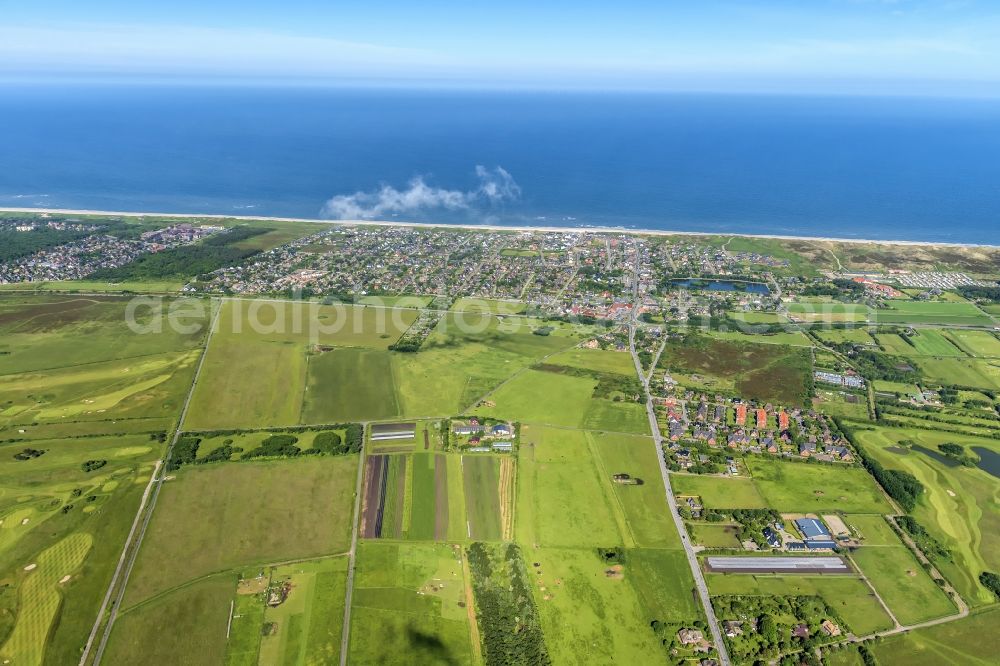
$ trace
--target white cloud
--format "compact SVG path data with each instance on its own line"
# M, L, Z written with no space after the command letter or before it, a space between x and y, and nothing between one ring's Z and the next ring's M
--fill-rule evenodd
M334 196L326 202L321 211L321 216L328 219L347 220L374 220L402 214L410 214L428 210L441 209L452 211L477 210L484 205L493 206L516 200L520 197L521 190L509 172L498 166L491 170L477 164L475 172L479 181L478 187L467 191L438 188L428 185L422 176L413 177L406 189L400 190L390 185L383 185L375 191L359 191L352 194Z

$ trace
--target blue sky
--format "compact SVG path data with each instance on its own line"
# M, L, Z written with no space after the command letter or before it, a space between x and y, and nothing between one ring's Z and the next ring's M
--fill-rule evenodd
M412 1L321 2L309 0L241 1L6 0L0 8L0 77L13 78L245 79L334 82L368 85L399 85L739 91L996 94L1000 85L1000 0L776 0L752 2L735 0L635 1Z

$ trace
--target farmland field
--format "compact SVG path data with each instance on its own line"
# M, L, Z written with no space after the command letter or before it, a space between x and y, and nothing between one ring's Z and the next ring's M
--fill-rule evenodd
M916 363L930 382L946 385L953 385L992 390L1000 390L1000 361L983 359L933 358L918 358Z
M343 622L348 560L344 556L277 567L270 574L271 585L287 582L292 586L287 601L276 607L266 607L254 632L259 638L265 625L269 633L259 639L259 664L298 664L333 663L339 658Z
M938 666L942 664L961 664L971 666L986 666L996 662L995 644L983 637L990 635L1000 621L1000 609L993 608L957 621L907 632L903 635L890 637L870 648L881 663L902 663L911 666Z
M519 314L524 312L526 307L525 303L518 301L511 301L488 299L466 297L457 299L451 309L455 311L462 311L506 315Z
M738 537L736 525L697 523L689 523L687 526L692 542L710 548L741 548L741 543Z
M862 322L867 321L869 312L868 306L833 302L800 302L791 303L786 306L791 319L807 322L831 323L854 322Z
M528 423L581 427L583 415L587 410L596 381L588 378L531 370L527 370L502 386L487 398L496 406L476 408L476 413L491 416L504 416Z
M753 476L754 482L770 507L782 512L798 512L838 511L858 513L887 513L892 509L873 479L864 469L857 467L826 466L749 457L746 462Z
M186 425L189 429L241 428L294 425L300 422L307 380L307 353L311 348L350 347L383 350L395 341L417 316L415 311L263 301L248 302L230 300L225 302L209 347ZM341 408L324 401L344 398L344 375L336 376L341 357L321 362L318 371L333 369L335 386L320 385L312 381L312 391L320 393L307 412L310 417L328 416L331 421ZM369 398L375 404L367 409L385 409L379 400L370 398L372 389L347 404L351 406ZM372 381L370 376L356 377L351 382ZM363 357L355 356L343 361L360 361Z
M936 324L958 326L992 326L994 321L971 302L945 302L902 300L893 300L888 302L889 308L871 310L871 320L884 324Z
M675 474L671 474L671 485L677 495L695 495L700 496L706 507L722 509L749 508L768 508L766 502L752 479L739 477L733 478L725 478L713 477L691 474Z
M500 496L500 459L495 456L485 456L467 455L462 457L466 513L468 522L469 538L482 541L499 540L502 534Z
M771 333L755 333L752 329L747 331L732 330L728 331L709 331L705 333L714 339L734 341L738 343L743 342L762 344L769 344L786 345L796 347L811 347L813 343L805 333L796 330Z
M917 330L913 334L906 337L896 334L881 333L877 335L878 341L888 353L907 356L965 357L965 353L939 330L926 328Z
M611 372L631 376L635 375L635 367L631 355L625 352L581 348L577 347L554 355L548 358L547 362L556 365L560 365L603 372Z
M679 536L672 520L665 510L665 493L652 438L604 433L587 433L598 468L605 478L622 472L642 481L642 485L611 484L614 495L624 514L624 532L630 545L654 548L680 548Z
M819 596L844 619L852 633L861 635L892 628L893 623L871 591L861 578L852 576L765 576L709 574L707 580L712 595L813 596Z
M533 590L541 618L546 643L554 663L648 663L653 655L659 655L663 649L649 625L653 619L687 621L697 619L698 613L695 606L683 600L690 597L690 588L685 589L683 572L688 570L683 554L677 551L645 551L624 565L623 579L605 575L606 567L592 549L529 548L524 550L526 561L539 564ZM587 645L586 653L581 653L580 645Z
M996 508L999 500L996 479L980 469L958 465L948 465L919 451L902 449L903 453L892 452L888 448L900 449L900 443L908 439L934 452L941 443L958 443L968 448L979 447L998 451L996 440L918 428L879 428L857 431L856 435L866 450L888 468L904 470L913 474L924 484L924 493L911 515L950 551L954 562L936 562L942 573L970 604L977 605L994 602L994 596L979 584L978 577L981 571L1000 571L1000 512Z
M351 663L407 664L412 663L469 663L474 649L471 644L468 610L465 606L467 582L463 574L461 548L447 545L418 543L394 544L363 542L359 545L351 621L349 652Z
M337 422L350 419L369 420L389 419L400 415L400 408L394 382L392 352L358 348L338 348L308 357L306 376L307 383L301 417L302 423L313 424Z
M518 482L515 532L519 543L566 547L589 547L625 545L621 530L625 520L622 510L615 499L610 474L598 469L587 432L536 427L522 427L518 466Z
M851 556L901 623L911 624L955 613L955 608L947 596L934 582L907 547L897 540L896 544L887 546L872 545L859 548Z
M919 393L919 389L915 384L911 384L900 382L895 382L883 380L876 380L872 382L874 390L882 392L897 393L905 395L914 395Z
M958 346L972 356L984 358L1000 358L1000 339L992 332L976 330L952 329L946 333Z
M321 556L345 551L349 545L351 510L358 460L356 455L317 457L270 462L242 462L217 464L176 471L176 479L164 485L158 506L135 566L126 597L126 605L132 605L205 574L250 565ZM312 506L310 513L296 510L302 506ZM324 516L324 520L315 520L314 511Z
M825 342L837 344L847 342L864 345L872 345L876 343L866 328L852 328L850 329L834 329L817 331L816 335Z
M122 664L162 663L215 664L225 663L226 647L226 632L233 584L232 577L216 577L199 581L150 600L149 602L120 614L109 642L105 658L108 663ZM169 627L171 635L184 636L183 640L169 641L163 640L165 626Z

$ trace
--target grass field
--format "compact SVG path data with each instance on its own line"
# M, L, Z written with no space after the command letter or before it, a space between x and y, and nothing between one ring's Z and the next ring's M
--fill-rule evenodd
M656 548L680 548L680 542L677 530L665 507L665 493L656 454L656 448L651 438L645 437L603 433L586 433L593 459L601 475L607 479L618 473L625 473L636 479L642 479L642 485L611 484L614 497L624 517L622 531L629 546Z
M233 587L232 577L225 576L202 580L164 595L119 616L104 656L106 663L121 664L220 664L225 663L226 647L226 633ZM164 640L164 628L169 628L171 636L183 637L183 640Z
M547 362L552 364L597 371L614 373L631 376L636 372L632 357L626 352L581 348L577 347L554 355L548 358Z
M388 419L398 416L401 411L395 387L392 352L355 348L339 348L322 353L308 356L306 376L307 380L301 417L302 422L308 424L338 422L351 419L370 420Z
M971 302L950 302L903 300L890 300L888 308L872 309L871 320L884 324L934 324L958 326L992 326L994 321Z
M985 666L996 663L996 649L993 641L983 639L992 634L1000 619L1000 608L994 608L954 622L912 631L902 635L890 637L871 648L879 662L887 664L898 663L910 666L938 666L942 664L961 664L971 666Z
M349 651L351 663L409 664L414 663L469 663L472 657L468 609L464 607L466 584L462 571L461 548L446 545L417 543L397 544L362 542L359 546L352 610Z
M919 388L914 384L899 382L895 382L883 380L875 380L871 383L876 391L883 392L896 393L906 395L914 395L919 393Z
M853 634L862 635L892 628L892 621L874 595L861 578L852 576L764 576L721 574L708 574L707 579L711 595L812 596L819 596L842 617Z
M272 633L259 639L259 660L252 663L271 664L289 664L299 666L322 663L334 663L339 659L343 624L348 560L344 557L333 558L278 567L271 572L271 584L287 580L292 586L288 599L279 606L265 608L261 621L273 626ZM255 635L260 638L262 625L257 625ZM233 618L235 622L243 618Z
M936 384L965 386L990 390L1000 390L1000 362L994 360L976 359L940 358L917 358L916 362L928 381Z
M687 527L693 543L710 548L741 548L741 543L738 537L736 525L698 523L689 523Z
M696 495L701 497L704 505L709 508L729 509L742 508L767 508L767 503L752 479L739 477L733 478L712 477L692 474L671 474L671 484L676 495Z
M610 473L604 473L597 465L588 434L582 431L522 426L518 463L518 479L515 533L520 544L567 547L590 547L624 545L622 530L625 519L623 511L615 499L611 484Z
M864 345L873 345L875 341L866 328L852 328L850 329L834 329L817 331L816 335L825 342L836 344L847 342Z
M526 308L526 304L519 301L512 301L467 297L463 297L456 300L451 309L455 311L471 312L508 315L520 314L524 312Z
M827 301L801 301L790 303L786 306L791 319L805 322L830 323L863 322L868 320L869 310L866 305L849 304Z
M968 448L981 447L998 451L997 440L917 428L877 428L858 431L857 436L862 445L887 468L905 470L915 475L924 484L924 493L912 516L952 552L953 563L938 562L941 572L970 604L979 605L995 601L994 596L977 582L981 571L1000 571L1000 497L995 478L977 468L946 465L937 459L914 450L902 454L887 450L890 446L898 450L900 441L911 440L930 450L936 450L939 444L949 442L958 443Z
M911 624L955 613L956 608L921 566L912 552L897 539L896 545L881 546L877 545L863 546L851 555L854 560L901 623Z
M816 397L813 401L814 407L820 411L831 416L845 417L854 420L869 420L867 397L862 394L838 390L828 390L819 385L816 391Z
M940 331L935 329L919 329L906 338L899 334L881 333L876 336L880 344L887 353L906 356L964 357L965 353L944 334Z
M211 341L186 424L189 429L244 428L290 425L300 423L307 382L318 397L310 400L307 415L322 420L337 420L334 416L366 399L372 399L372 390L363 390L371 375L350 376L350 389L359 396L341 408L329 400L345 399L345 364L352 360L361 363L377 357L358 355L319 361L311 378L307 378L307 352L338 347L386 350L417 317L416 311L267 301L226 301ZM375 398L365 411L386 410ZM366 370L364 365L346 371ZM330 370L331 377L324 376L323 370ZM384 365L369 369L384 370ZM265 377L267 381L254 380Z
M992 332L974 330L952 329L946 333L955 343L967 353L972 356L986 358L1000 358L1000 339Z
M840 511L854 513L888 513L892 509L873 479L864 469L857 467L836 467L750 457L745 459L757 487L769 506L779 511L801 513L823 511Z
M547 646L554 663L576 664L593 663L649 663L657 659L663 649L649 626L653 619L690 621L697 618L697 609L683 600L690 597L690 588L685 589L683 572L688 569L683 554L677 551L628 551L636 559L626 563L622 579L605 575L606 566L592 549L526 548L524 555L529 563L537 562L534 591Z
M135 604L200 576L239 567L345 552L349 545L351 510L358 460L357 455L330 457L311 457L284 461L225 463L178 470L175 480L165 483L156 511L145 538L126 595L126 605Z
M500 540L502 532L499 489L500 473L500 459L494 456L485 456L467 455L462 457L466 514L468 522L469 539L482 541Z

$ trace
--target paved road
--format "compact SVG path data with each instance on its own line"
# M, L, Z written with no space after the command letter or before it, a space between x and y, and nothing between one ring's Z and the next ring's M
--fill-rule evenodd
M649 379L644 372L635 347L636 319L638 315L639 303L637 289L634 285L633 311L629 329L629 340L630 350L637 374L642 382L647 396L646 408L666 495L669 511L681 539L707 619L713 642L717 650L717 659L721 666L731 666L731 661L719 627L719 623L712 607L706 582L694 549L688 537L687 530L679 513L662 450L662 439L656 418L652 399L649 393Z
M356 485L355 502L353 515L352 540L349 552L349 561L346 587L345 606L340 655L340 666L347 666L351 616L351 611L356 560L361 502L363 489L362 488L366 453L363 446L359 459ZM365 428L369 428L366 423Z
M122 555L130 551L125 567L119 567L109 587L109 595L117 584L117 594L111 608L110 614L99 643L93 661L95 665L100 663L125 593L128 581L146 531L154 511L160 490L167 475L166 464L183 430L183 425L203 367L212 335L215 331L222 308L221 303L213 316L200 357L173 436L163 458L163 467L158 467L161 471L158 475L154 473L148 506L139 531L134 541L126 543ZM90 652L85 651L79 663L84 664ZM100 615L96 621L95 627L99 625L102 619ZM141 504L137 517L141 515L143 508ZM88 651L93 642L88 641Z

